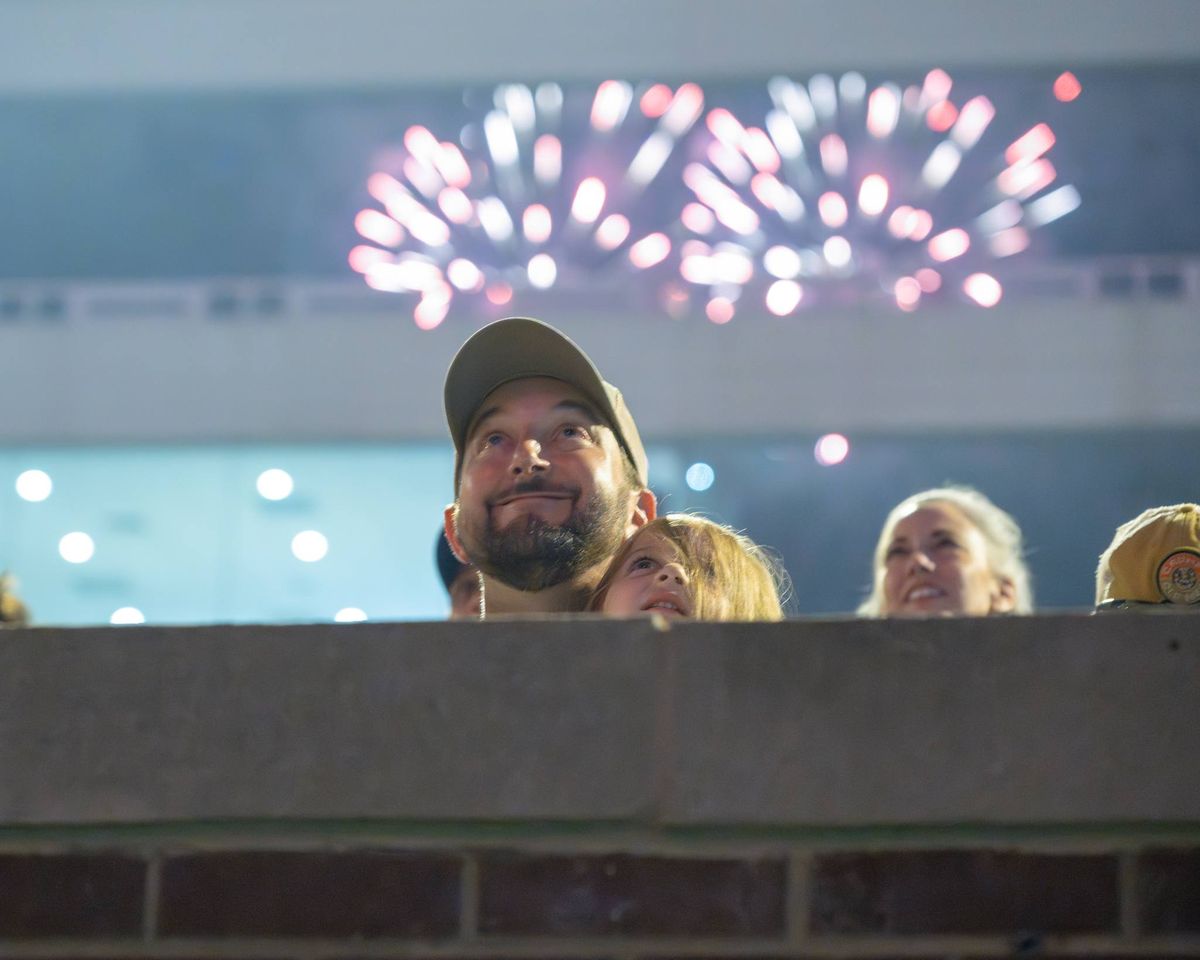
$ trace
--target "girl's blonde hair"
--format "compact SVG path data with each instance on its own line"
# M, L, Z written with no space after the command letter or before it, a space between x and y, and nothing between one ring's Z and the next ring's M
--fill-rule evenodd
M608 567L588 606L589 611L600 611L610 587L634 551L635 541L644 534L660 533L675 545L688 575L693 619L716 621L777 621L783 619L782 598L786 595L787 577L779 561L752 540L729 527L699 516L684 514L668 514L655 519L641 528L623 544Z

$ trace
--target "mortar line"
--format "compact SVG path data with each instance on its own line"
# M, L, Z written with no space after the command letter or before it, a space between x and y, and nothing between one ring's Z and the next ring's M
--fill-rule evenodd
M787 866L785 910L786 924L786 942L793 948L803 947L809 938L810 928L810 910L812 890L812 874L813 856L806 850L793 849L789 852L786 862Z
M1138 877L1137 854L1130 851L1123 851L1118 856L1118 886L1120 930L1123 937L1130 940L1135 940L1142 934L1138 906Z
M480 881L480 872L478 858L474 853L466 853L464 859L460 879L460 911L459 938L465 942L477 941L478 936Z
M371 960L410 958L486 960L519 957L535 960L584 960L682 956L701 958L780 958L781 946L779 939L724 937L557 937L551 936L487 937L466 945L456 939L380 938L235 937L170 938L149 944L138 938L49 938L45 940L0 940L0 958L19 957L28 960L59 960L66 957L101 959L117 956L148 960L222 960L234 956L272 960L282 957L331 958L350 956ZM835 935L810 937L804 947L803 956L833 960L855 960L883 956L922 958L952 954L968 957L1012 957L1012 937L1005 935L915 935ZM1192 934L1149 937L1128 944L1115 935L1058 934L1046 937L1043 949L1061 957L1093 958L1101 953L1145 958L1200 957L1200 936Z
M162 870L162 854L156 850L148 857L144 881L142 939L148 943L155 939L158 928L158 918L161 895L160 891Z
M1200 821L1074 823L1050 820L1026 824L962 822L870 823L859 824L706 822L647 825L643 819L542 820L389 820L385 819L307 820L261 818L217 821L193 820L82 824L0 825L0 852L46 854L118 844L174 843L197 849L226 848L236 844L259 849L307 848L316 843L408 843L422 847L468 843L493 846L524 842L588 843L598 837L620 836L642 842L684 845L700 844L795 843L827 849L918 846L932 842L972 848L1002 845L1023 850L1080 851L1147 845L1195 844L1200 838Z

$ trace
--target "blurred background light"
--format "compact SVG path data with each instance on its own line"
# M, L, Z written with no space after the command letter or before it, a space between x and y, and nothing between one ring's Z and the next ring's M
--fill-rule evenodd
M852 260L853 253L851 245L846 238L839 236L832 236L823 243L823 250L825 258L831 267L839 269L849 266Z
M529 261L527 272L530 284L534 287L540 289L547 289L554 285L557 275L557 266L553 258L549 254L541 253L536 255Z
M801 285L791 280L777 280L768 288L766 296L766 304L769 311L778 316L785 316L793 312L799 305L803 296L803 289Z
M117 625L132 625L143 624L145 621L145 616L138 608L129 606L119 608L112 613L109 619L110 624Z
M1053 87L1054 96L1061 102L1070 102L1076 99L1082 91L1082 87L1079 81L1071 71L1065 71L1056 78Z
M834 466L843 463L849 454L850 444L846 437L838 433L830 433L819 438L814 447L814 457L821 466Z
M895 277L912 276L934 264L947 264L953 286L902 287L896 304L906 310L961 289L963 279L994 260L1012 258L1030 248L1030 232L1079 206L1042 197L1059 175L1047 154L1059 141L1047 122L1028 123L1007 101L1008 113L999 112L996 98L969 81L958 86L946 70L927 70L918 86L888 81L872 84L855 71L836 81L823 73L804 83L784 76L771 79L759 111L716 106L692 133L700 160L683 167L683 182L692 195L678 222L688 239L703 239L715 248L723 239L742 246L754 267L749 278L732 280L680 243L677 270L711 319L727 322L727 309L712 306L717 298L738 299L716 285L758 286L768 311L780 315L780 280L804 280L805 297L816 307L864 300L895 289ZM825 263L802 273L796 265L816 253ZM1022 232L1000 234L1020 223ZM1006 164L997 175L998 155Z
M463 125L453 139L441 140L432 130L443 126L436 118L409 125L396 148L381 153L379 167L367 180L367 193L382 207L360 209L354 221L359 240L349 253L349 264L373 290L409 296L415 326L427 331L438 327L461 300L485 310L508 303L516 289L548 290L569 274L572 284L625 264L643 271L665 260L672 242L668 230L684 205L681 183L667 175L673 158L682 155L681 143L703 112L703 91L693 82L672 89L661 83L636 85L612 78L593 88L543 83L536 88L507 82L492 89L487 112ZM754 214L732 196L716 214L743 232L754 229ZM673 211L642 199L652 185L659 196L679 196ZM762 137L750 139L747 148L761 153L771 147ZM735 151L723 159L745 165ZM468 91L467 100L481 99L479 91Z
M65 535L59 540L58 548L60 556L66 561L73 564L80 564L88 562L93 558L95 551L95 545L93 540L86 532L76 531Z
M16 492L22 499L31 502L40 502L45 500L52 494L53 484L51 477L46 472L36 469L24 470L17 477L15 483Z
M317 562L325 558L328 552L329 546L327 538L320 532L313 530L306 530L298 533L292 538L291 549L293 556L297 559L307 563Z
M351 623L364 622L368 620L367 614L361 609L357 607L345 607L338 610L334 616L334 621L340 623Z
M685 481L690 489L697 492L703 492L709 490L715 482L715 472L711 465L704 462L697 462L689 466L685 475Z
M711 322L718 325L726 324L732 319L735 313L735 307L732 301L725 297L718 296L711 299L706 306L706 315Z
M290 496L294 489L294 480L288 472L279 468L270 468L259 474L256 480L256 489L263 498L270 501L278 501L283 500Z
M1000 300L1002 296L1002 288L1000 283L992 276L982 273L969 275L964 282L964 291L970 299L983 307L988 308L995 306Z
M902 277L895 282L894 293L897 304L902 310L909 311L914 310L920 300L923 290L918 280L914 277Z

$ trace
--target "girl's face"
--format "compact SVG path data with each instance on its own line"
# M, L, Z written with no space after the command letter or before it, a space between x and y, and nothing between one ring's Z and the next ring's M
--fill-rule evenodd
M656 613L670 617L686 618L691 616L692 602L688 577L678 548L669 538L656 531L635 534L631 547L614 576L602 603L601 612L611 616L631 617Z

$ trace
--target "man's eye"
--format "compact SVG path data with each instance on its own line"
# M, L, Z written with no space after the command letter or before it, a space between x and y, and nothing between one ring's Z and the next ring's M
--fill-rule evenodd
M497 432L493 432L485 435L483 438L483 446L496 446L503 442L503 435Z
M560 430L560 435L569 439L587 439L589 435L587 431L581 426L568 424L563 426Z

